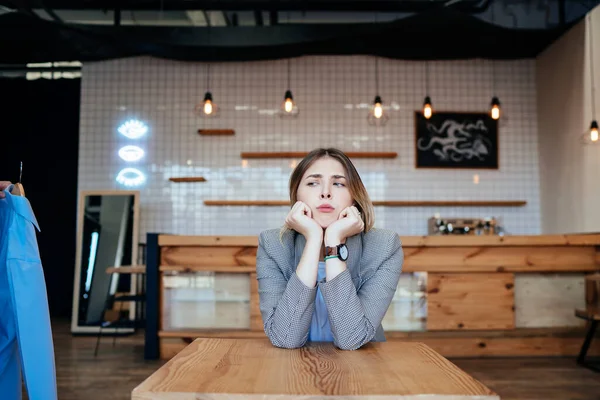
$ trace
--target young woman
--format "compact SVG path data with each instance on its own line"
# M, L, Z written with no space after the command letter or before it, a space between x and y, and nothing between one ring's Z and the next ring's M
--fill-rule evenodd
M291 175L289 187L292 207L287 216L283 228L260 232L257 254L257 273L260 306L265 332L274 346L286 348L299 348L309 341L332 341L340 349L354 350L371 341L386 341L381 323L396 290L404 258L400 240L395 232L374 228L374 210L370 199L358 173L349 158L338 149L314 149L300 162Z

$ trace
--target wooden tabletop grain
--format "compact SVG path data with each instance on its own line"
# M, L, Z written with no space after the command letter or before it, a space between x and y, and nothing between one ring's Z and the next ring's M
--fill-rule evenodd
M223 400L227 399L246 400L252 399L279 400L319 398L328 399L350 399L389 400L393 398L407 400L500 400L499 396L424 344L395 342L370 343L355 351L344 351L336 348L330 343L311 343L300 349L282 349L273 347L267 339L197 339L132 391L132 400Z

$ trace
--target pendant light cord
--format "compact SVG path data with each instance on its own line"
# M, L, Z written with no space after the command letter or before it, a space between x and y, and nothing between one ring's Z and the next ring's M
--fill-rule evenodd
M209 62L207 65L206 82L206 91L209 92L210 90L210 68L211 64Z
M429 68L430 68L428 59L427 61L426 59L425 64L426 75L425 82L425 91L426 96L428 96L430 95L429 90L429 75L430 73Z
M590 52L590 66L591 86L592 88L591 95L592 120L596 120L596 115L595 100L596 90L594 76L594 67L593 44L593 36L592 17L590 13L589 18L589 30Z
M205 15L206 22L208 30L207 37L209 50L210 52L211 38L211 31L212 31L211 27L212 25L209 12L207 12L203 15ZM210 61L207 65L206 84L206 91L210 93L210 68L211 64Z
M287 64L287 90L291 90L290 78L291 74L291 61L288 57Z
M378 67L378 56L375 56L375 79L376 95L379 95L379 86Z
M496 98L496 94L495 69L495 60L493 59L491 60L492 64L492 96ZM494 4L492 1L491 8L491 21L493 25L495 22Z
M376 53L375 58L375 82L376 92L376 96L380 96L379 89L379 85L378 66L378 57L379 57ZM375 28L377 27L378 21L378 14L379 13L375 12L374 17Z

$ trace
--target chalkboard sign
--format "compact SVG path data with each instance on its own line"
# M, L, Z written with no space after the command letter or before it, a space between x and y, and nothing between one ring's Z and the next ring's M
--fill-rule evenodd
M415 116L416 168L475 168L498 169L498 121L491 118L488 113L434 112L430 119L425 119L421 111L416 111Z

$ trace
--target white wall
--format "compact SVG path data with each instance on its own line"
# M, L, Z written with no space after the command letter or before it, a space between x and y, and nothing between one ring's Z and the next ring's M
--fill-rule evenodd
M589 44L589 20L593 18L594 37L593 42L595 47L594 58L596 87L600 84L600 7L596 7L587 18L573 28L539 56L536 65L539 141L541 215L542 233L596 232L600 231L600 146L583 146L580 141L580 136L588 129L592 119ZM596 91L596 118L600 117L600 99Z
M539 186L535 67L535 60L495 62L496 86L506 117L499 126L500 170L415 170L414 111L420 108L425 94L424 63L380 59L380 93L392 117L387 126L378 128L367 126L366 107L374 98L374 58L361 56L304 57L292 60L292 90L301 110L298 119L286 122L273 114L283 97L286 86L287 61L212 64L211 89L222 113L220 120L203 120L192 113L195 103L201 100L205 90L205 65L142 57L85 64L83 70L80 141L79 190L122 189L114 177L127 164L117 156L118 149L127 144L136 144L146 149L146 156L135 165L146 174L147 180L141 191L141 240L149 233L254 235L264 229L280 226L287 212L287 207L208 207L203 204L204 199L288 199L287 186L293 160L240 160L241 151L307 151L319 146L335 146L347 151L396 151L399 157L392 160L354 160L373 200L527 200L526 207L484 208L439 208L431 207L397 208L376 207L376 226L395 230L403 235L418 235L427 233L427 219L437 212L446 217L499 217L510 234L538 234L540 229ZM492 67L490 62L479 60L432 62L430 91L436 110L487 112L492 94ZM129 141L117 133L117 126L128 118L140 118L151 128L145 138ZM232 128L237 131L234 137L200 137L195 132L201 127ZM176 184L168 181L170 176L206 176L206 183ZM479 174L479 184L474 183L474 174Z

